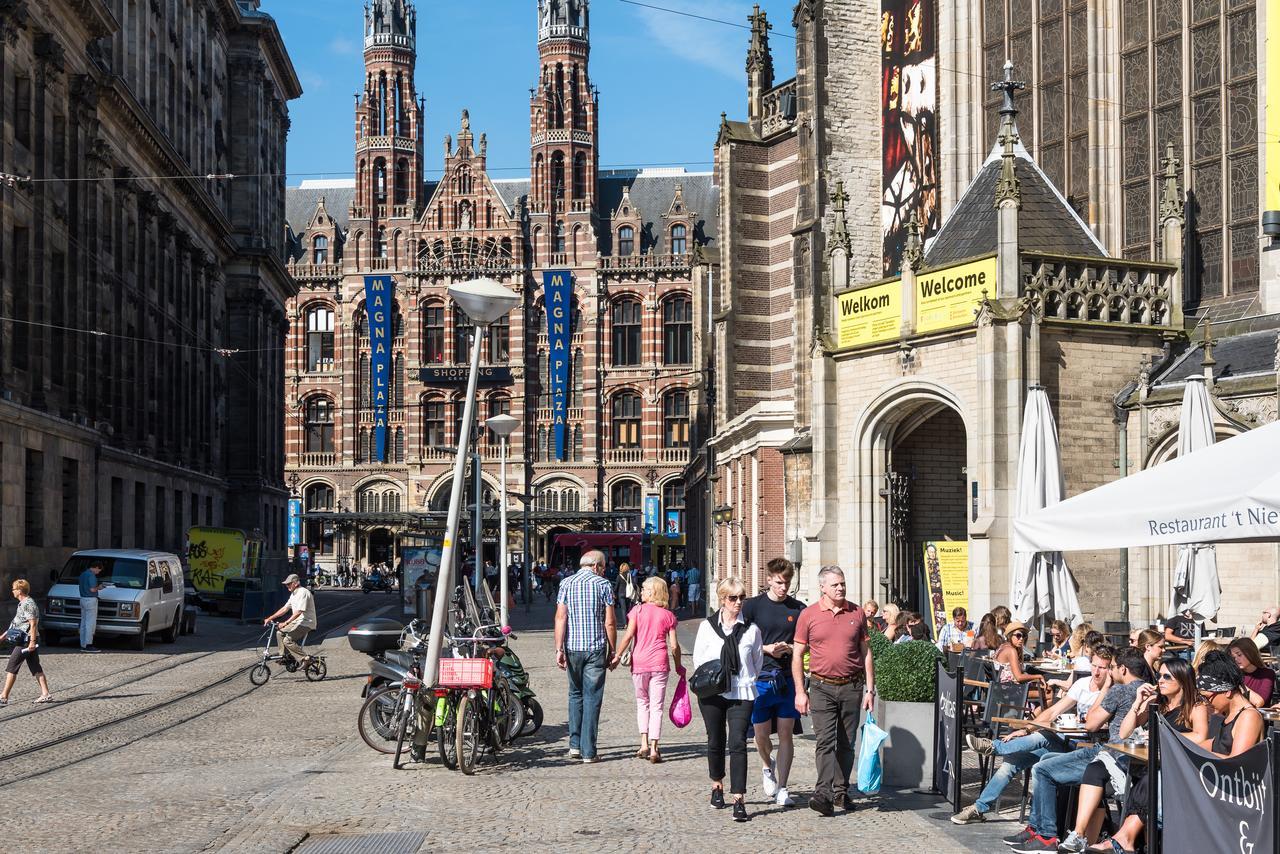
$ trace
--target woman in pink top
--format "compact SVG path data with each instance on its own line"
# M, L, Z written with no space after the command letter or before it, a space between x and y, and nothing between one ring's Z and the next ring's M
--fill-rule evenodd
M671 668L670 661L674 661L676 670L683 675L684 669L680 663L681 654L676 631L678 620L668 608L668 587L664 580L656 576L646 579L641 588L641 603L629 612L626 632L610 663L610 670L617 666L633 643L630 662L637 703L637 721L642 743L635 756L657 763L662 761L658 746L661 733L666 688Z

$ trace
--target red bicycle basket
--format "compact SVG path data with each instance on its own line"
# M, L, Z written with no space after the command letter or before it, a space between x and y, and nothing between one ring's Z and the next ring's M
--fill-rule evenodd
M439 663L439 678L437 684L442 687L457 688L482 688L487 689L492 687L494 670L493 660L486 658L442 658Z

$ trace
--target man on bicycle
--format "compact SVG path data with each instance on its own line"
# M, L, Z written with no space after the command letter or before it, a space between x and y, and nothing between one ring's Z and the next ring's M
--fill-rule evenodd
M317 622L314 598L310 590L302 586L298 574L291 574L282 581L290 594L288 601L278 610L264 619L264 626L288 612L292 612L290 617L279 628L278 639L282 655L290 655L301 664L306 664L310 658L302 649L301 644L316 626Z

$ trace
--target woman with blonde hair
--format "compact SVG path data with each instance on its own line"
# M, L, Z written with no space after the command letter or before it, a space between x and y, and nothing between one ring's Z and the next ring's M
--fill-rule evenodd
M1209 652L1223 649L1223 646L1211 639L1206 639L1201 641L1200 645L1197 649L1192 664L1193 669L1198 673L1200 669L1201 664Z
M890 603L886 603L880 613L884 626L883 631L887 639L891 641L895 640L898 632L898 617L900 613L900 609L896 604Z
M1094 630L1091 624L1087 622L1083 622L1072 631L1069 640L1069 652L1068 657L1073 660L1077 659L1086 654L1085 649L1085 639L1088 634Z
M726 752L729 758L730 791L734 799L732 818L739 822L748 820L745 804L747 765L747 734L751 726L751 716L757 692L756 682L763 664L762 634L756 625L747 626L741 612L747 589L739 579L731 577L720 581L716 588L720 608L700 624L695 643L693 658L695 674L702 665L715 661L721 662L726 672L728 689L718 694L699 697L699 705L707 734L707 754L709 775L712 781L711 804L718 809L725 806L723 786Z
M658 746L661 735L666 689L673 661L677 672L684 672L680 663L681 653L676 631L678 622L673 611L668 609L668 587L663 579L655 576L645 580L640 590L641 604L630 610L625 634L610 663L610 669L616 668L631 647L630 664L635 692L640 743L636 756L657 763L662 761Z

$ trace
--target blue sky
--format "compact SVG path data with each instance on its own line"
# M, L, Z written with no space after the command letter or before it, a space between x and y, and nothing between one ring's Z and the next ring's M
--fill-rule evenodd
M612 0L592 0L592 81L601 91L601 165L683 164L691 171L708 171L721 110L733 118L744 119L746 30ZM490 173L495 178L528 175L529 88L537 78L535 0L419 0L417 93L428 100L424 151L428 176L439 173L445 133L456 135L461 109L469 108L473 131L488 134ZM262 9L276 18L305 92L290 105L291 127L288 151L289 185L309 177L349 177L353 168L353 96L360 86L362 71L362 0L263 0ZM794 40L788 37L794 0L760 0L776 29L771 39L777 80L794 75ZM753 3L744 0L644 0L654 5L745 25Z

